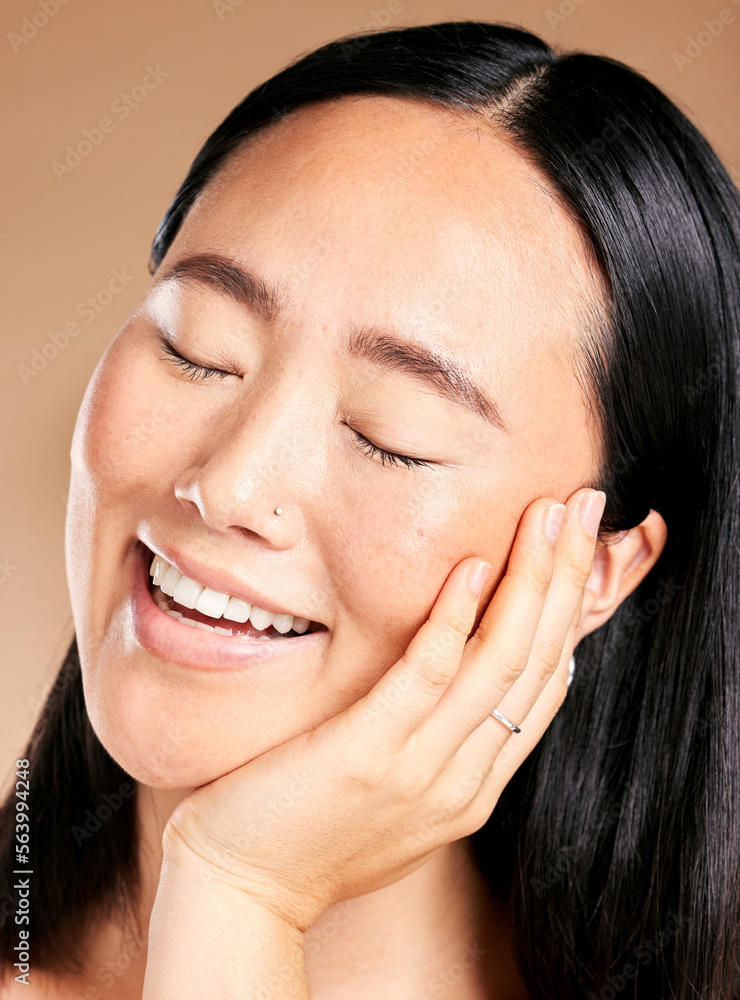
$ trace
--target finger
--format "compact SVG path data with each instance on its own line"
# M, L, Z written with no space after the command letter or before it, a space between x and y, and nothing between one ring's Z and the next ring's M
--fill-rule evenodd
M579 609L568 632L561 661L532 707L521 723L522 736L526 735L522 743L518 745L514 740L508 739L504 733L505 745L497 755L489 776L496 782L500 782L502 788L510 780L514 773L541 739L563 703L568 692L568 681L569 663L575 647L578 621L580 617L580 604ZM488 727L487 723L479 728L484 732Z
M415 739L425 755L440 764L451 759L463 743L497 704L525 669L540 620L553 572L555 548L549 535L565 511L565 506L547 498L539 498L527 508L521 519L509 558L505 575L497 587L478 627L466 646L460 671L435 710L420 727Z
M560 706L567 690L568 665L573 652L582 606L584 585L591 571L599 518L603 510L604 495L600 490L595 496L602 498L590 512L591 520L584 524L580 514L588 519L584 503L594 491L582 490L568 499L566 518L556 544L554 572L526 669L495 706L483 705L479 725L456 755L456 765L462 767L489 765L493 787L503 766L512 774L539 740ZM485 711L494 706L522 731L513 734L503 723ZM479 697L477 690L471 697Z
M503 789L540 740L562 704L568 691L569 665L575 646L581 603L569 628L560 663L528 714L520 722L521 733L513 734L494 718L487 718L468 738L450 763L448 770L449 779L453 785L466 781L469 785L471 774L480 775L479 790L476 797L483 796L487 804L484 808L486 818L490 816Z
M488 705L489 709L495 708L523 730L522 722L530 712L560 665L565 665L566 672L561 678L563 683L567 683L567 664L570 658L564 656L564 647L572 628L578 624L585 585L592 571L598 525L604 508L605 494L601 491L584 490L576 493L567 506L567 515L556 546L554 572L526 669L500 700ZM487 722L492 732L492 746L498 742L493 734L493 730L503 730L505 738L511 732L497 719L490 717ZM482 721L486 719L484 705ZM512 734L515 738L522 734Z
M422 721L430 713L452 681L459 668L463 649L475 622L480 594L491 565L473 556L457 564L449 574L425 622L415 635L401 659L381 678L371 691L347 710L348 722L354 727L357 722L372 723L374 740L391 752L403 746Z

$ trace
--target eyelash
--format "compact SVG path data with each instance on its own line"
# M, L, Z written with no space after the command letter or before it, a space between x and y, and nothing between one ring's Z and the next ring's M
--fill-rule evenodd
M234 373L225 370L203 366L192 362L177 352L171 343L165 339L161 337L161 344L164 357L172 363L180 367L183 371L187 373L191 381L204 380L210 377L218 377L223 378Z
M192 381L203 380L210 377L218 377L223 378L233 373L220 369L199 365L189 360L180 354L168 340L161 338L161 347L165 358L182 369ZM350 427L358 445L371 457L379 456L384 467L386 463L397 466L403 465L407 468L430 467L432 463L387 451L373 444L359 432Z
M430 467L432 463L390 452L376 446L356 430L352 429L352 432L358 442L365 452L371 456L380 455L382 464L385 465L386 459L390 465L403 465L407 468L424 467Z

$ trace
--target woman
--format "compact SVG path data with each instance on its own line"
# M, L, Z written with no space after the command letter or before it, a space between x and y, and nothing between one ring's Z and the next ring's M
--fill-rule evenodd
M582 54L558 55L532 34L493 24L460 21L340 39L298 60L249 95L203 145L153 241L151 287L102 357L82 405L72 447L66 562L77 635L23 758L31 786L28 812L9 799L3 811L3 875L12 905L2 927L7 996L206 997L573 997L738 997L738 584L738 193L704 138L651 83L614 60ZM28 827L29 901L16 888L16 817ZM33 918L25 952L16 951L25 911Z

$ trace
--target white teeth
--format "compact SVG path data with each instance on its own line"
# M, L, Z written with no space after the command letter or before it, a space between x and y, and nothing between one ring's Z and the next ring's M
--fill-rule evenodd
M281 635L293 630L301 634L307 631L311 623L309 619L285 614L274 614L231 595L213 590L185 576L159 556L154 555L149 571L153 586L159 586L162 592L184 607L197 610L214 619L222 618L239 623L250 622L257 630L266 630L271 624ZM192 627L198 627L223 634L234 635L232 630L187 619L179 611L169 610L165 602L160 600L159 607L172 617Z
M240 623L244 623L248 620L252 605L234 596L230 597L226 608L223 614L223 618Z
M169 564L159 556L155 556L150 569L150 573L153 577L153 585L156 586L160 584L163 577L169 568Z
M274 615L272 613L253 605L250 612L250 621L255 628L260 630L265 629L273 622Z
M273 616L273 621L272 623L275 629L282 634L288 633L293 626L293 616L289 615L277 614Z
M214 618L220 618L228 605L229 599L229 595L225 593L217 592L205 586L199 595L195 604L195 609L202 613Z
M178 570L171 566L164 575L159 585L163 593L169 596L173 596L175 588L182 575Z
M172 597L178 603L190 609L195 608L197 600L204 589L203 585L183 575L176 584Z

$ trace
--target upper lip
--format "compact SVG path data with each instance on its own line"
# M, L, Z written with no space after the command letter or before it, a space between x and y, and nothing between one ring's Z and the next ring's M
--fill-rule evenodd
M248 588L244 583L227 570L213 568L190 557L185 557L178 549L168 545L154 545L150 542L145 542L146 546L154 555L158 555L187 577L198 582L215 591L231 595L274 614L283 614L306 618L310 621L319 621L308 615L304 615L292 610L287 610L256 590Z

